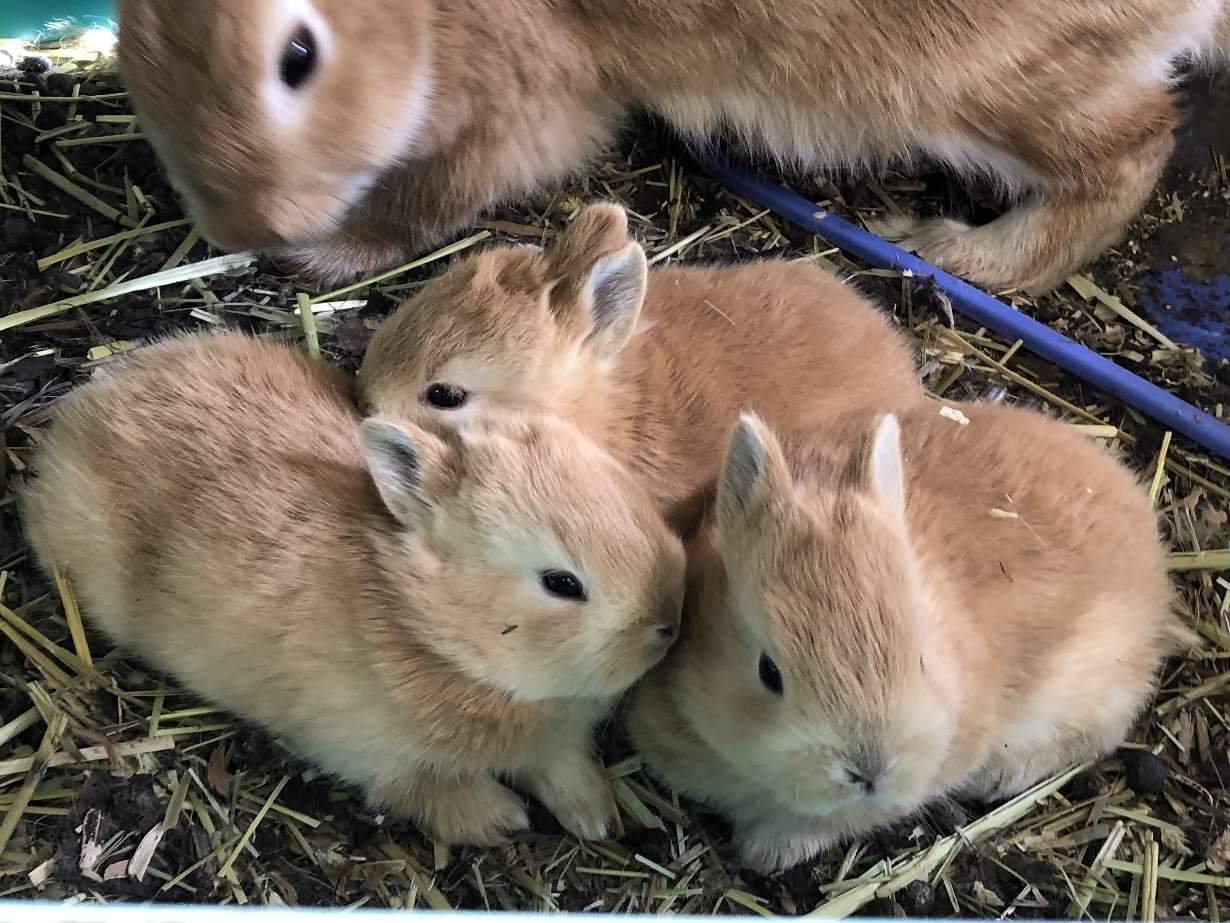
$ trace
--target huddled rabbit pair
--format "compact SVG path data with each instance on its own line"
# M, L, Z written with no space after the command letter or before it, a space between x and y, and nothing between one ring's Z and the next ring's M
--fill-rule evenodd
M630 689L627 728L653 771L669 785L730 815L741 859L762 870L791 866L839 839L897 821L946 792L988 798L1012 794L1072 761L1096 758L1117 746L1151 693L1160 661L1192 638L1176 616L1151 504L1135 478L1105 451L1068 426L1023 409L987 404L938 405L925 399L904 341L869 302L807 261L650 270L618 206L585 208L549 248L498 246L459 262L400 307L377 331L359 374L357 401L343 377L289 348L231 334L191 336L154 345L69 397L46 439L22 503L30 539L44 565L66 568L87 612L109 635L228 708L263 723L371 800L448 842L492 844L529 826L518 788L537 797L576 835L604 837L615 811L591 731Z
M1178 61L1224 62L1230 50L1228 0L499 0L345 0L119 0L119 59L143 125L209 239L223 247L283 250L325 278L379 268L439 241L488 207L541 189L575 171L611 141L629 109L655 110L685 137L702 141L724 133L785 163L809 170L933 159L962 174L988 176L1017 202L1004 215L980 228L947 218L905 219L886 229L928 260L984 286L1046 290L1119 239L1150 193L1168 158L1178 117L1171 86Z

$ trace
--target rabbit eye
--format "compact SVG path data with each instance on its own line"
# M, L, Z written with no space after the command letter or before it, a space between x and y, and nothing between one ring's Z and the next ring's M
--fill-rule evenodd
M316 67L317 60L316 43L314 36L307 28L301 26L288 41L283 51L279 66L279 74L283 83L292 90L299 88L311 77Z
M456 409L465 404L469 395L464 389L444 383L433 383L427 387L424 393L424 400L429 404L439 409Z
M760 679L765 688L777 696L783 696L783 684L780 672L774 661L766 654L761 654L758 667Z
M539 576L542 587L550 594L559 598L574 600L581 602L586 601L588 597L580 580L573 574L566 571L542 571Z

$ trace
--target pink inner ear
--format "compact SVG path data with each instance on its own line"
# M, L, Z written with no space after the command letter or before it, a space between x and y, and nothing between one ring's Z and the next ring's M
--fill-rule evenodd
M744 414L738 422L730 440L721 473L720 493L723 504L727 511L732 512L745 509L763 474L764 458L765 451L753 420Z
M792 481L775 436L755 413L745 412L740 417L729 438L719 477L717 496L719 520L729 520L743 516L758 508L768 496L782 496L791 490Z
M645 296L647 269L644 253L637 244L629 244L617 253L601 258L594 264L584 289L585 299L589 306L592 326L591 336L609 338L617 348L622 347L635 328Z
M896 415L886 414L880 419L873 436L870 455L867 462L868 487L891 509L904 512L905 504L904 472L900 444L900 428Z

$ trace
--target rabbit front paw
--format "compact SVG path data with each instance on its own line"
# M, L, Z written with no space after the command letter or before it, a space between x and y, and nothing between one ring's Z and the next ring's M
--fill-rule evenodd
M443 843L457 845L496 846L507 842L513 836L529 829L530 823L525 803L510 789L484 774L468 774L444 776L423 774L392 797L378 797L380 802L397 813L409 817L429 836Z
M786 870L814 857L830 844L831 840L813 830L799 830L770 820L737 825L734 834L734 844L740 861L748 867L765 874Z
M607 837L615 815L614 800L606 774L600 763L587 754L561 758L548 767L526 774L525 783L528 789L556 818L563 827L581 839L603 839Z

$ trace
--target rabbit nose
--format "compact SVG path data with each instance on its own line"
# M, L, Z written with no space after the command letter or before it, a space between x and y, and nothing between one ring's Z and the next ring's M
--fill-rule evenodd
M853 767L847 770L847 775L851 783L861 788L864 794L870 795L875 793L882 780L885 771L883 760L878 757L874 758L866 758L858 760Z
M865 794L874 794L877 782L875 777L868 777L857 771L853 771L849 773L851 781L857 786L861 787Z
M667 643L673 642L677 634L678 627L674 622L658 624L657 631L659 637Z

